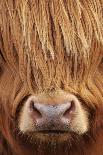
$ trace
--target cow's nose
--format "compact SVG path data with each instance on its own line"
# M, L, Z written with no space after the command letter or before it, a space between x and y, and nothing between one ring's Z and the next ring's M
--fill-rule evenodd
M54 105L56 104L49 105L49 104L38 103L34 103L36 102L32 100L29 100L30 104L30 107L32 115L31 116L36 126L36 130L41 132L45 132L45 131L49 132L54 131L52 132L61 131L68 131L69 125L70 122L75 113L76 109L76 101L75 99L71 99L73 100L64 103L58 104Z

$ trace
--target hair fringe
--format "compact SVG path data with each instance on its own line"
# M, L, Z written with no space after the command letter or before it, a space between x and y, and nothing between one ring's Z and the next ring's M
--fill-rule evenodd
M50 1L46 0L38 1L40 0L25 0L27 1L19 0L15 1L11 0L1 0L0 3L0 48L3 56L8 64L12 68L15 73L18 68L22 80L27 82L28 85L31 90L34 91L34 89L44 90L54 86L55 87L65 87L65 89L70 86L74 87L74 90L76 90L80 84L94 76L102 60L103 56L103 4L102 0L88 0L84 1L80 0L75 1L73 0L54 0ZM101 81L103 69L101 69L101 74L99 77L100 81Z

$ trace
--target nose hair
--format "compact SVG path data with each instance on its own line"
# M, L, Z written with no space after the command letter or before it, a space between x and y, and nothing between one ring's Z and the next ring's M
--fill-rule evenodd
M32 118L36 125L37 132L38 131L55 131L53 130L59 131L57 130L62 131L67 131L69 127L69 123L75 113L76 102L75 98L73 99L72 97L72 100L64 103L58 104L54 105L56 104L52 104L48 105L50 104L36 103L32 99L28 101L30 102L30 108L32 111Z

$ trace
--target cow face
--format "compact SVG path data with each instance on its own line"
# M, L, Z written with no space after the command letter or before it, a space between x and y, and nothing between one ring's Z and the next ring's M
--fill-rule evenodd
M1 116L0 125L4 135L9 135L8 138L13 137L11 129L13 130L17 129L19 133L31 138L33 142L38 139L42 141L65 141L75 139L75 136L82 137L91 133L95 133L101 125L101 120L103 100L103 35L102 26L103 28L102 7L101 2L98 0L97 4L91 0L90 1L78 2L74 5L73 1L50 1L43 0L38 3L38 1L26 1L24 2L20 0L16 2L10 0L10 3L1 0L0 5L0 51L1 49L0 58L0 65L1 69L0 76L0 108ZM7 123L8 129L6 126Z

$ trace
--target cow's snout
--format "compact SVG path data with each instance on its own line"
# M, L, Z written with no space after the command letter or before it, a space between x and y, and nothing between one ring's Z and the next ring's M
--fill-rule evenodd
M26 132L44 132L49 133L69 132L75 132L79 134L83 134L84 133L88 130L88 115L81 103L75 95L63 92L59 93L56 93L56 95L51 95L53 96L46 95L30 96L25 103L22 110L21 111L19 119L19 127L21 131Z
M76 108L76 104L77 104L75 99L72 98L72 100L65 103L56 104L56 105L52 103L50 106L47 102L47 104L39 103L34 103L36 102L32 100L34 99L29 100L30 107L31 111L31 116L33 120L36 125L37 130L42 131L48 131L48 132L53 130L54 131L67 131L69 126L69 122L70 122L73 116L74 115L75 115Z

